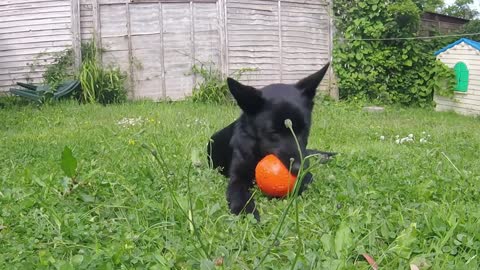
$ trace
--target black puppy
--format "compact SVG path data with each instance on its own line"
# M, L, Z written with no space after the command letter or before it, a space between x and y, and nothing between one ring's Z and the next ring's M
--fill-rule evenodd
M209 157L214 168L219 168L224 176L230 177L226 194L229 207L232 213L238 214L244 210L248 213L252 213L258 221L259 215L249 190L253 185L256 164L264 157L269 154L275 154L287 168L291 168L293 174L297 174L300 168L300 154L294 138L290 130L285 126L285 119L291 119L293 130L297 137L303 156L318 153L328 159L335 154L313 150L306 150L311 123L311 115L317 88L326 73L330 63L327 63L321 70L299 81L295 85L285 84L271 84L259 90L242 84L230 78L227 79L229 89L243 113L238 119L223 129L215 133L208 144L207 149ZM312 174L306 174L299 191L303 191L312 180Z

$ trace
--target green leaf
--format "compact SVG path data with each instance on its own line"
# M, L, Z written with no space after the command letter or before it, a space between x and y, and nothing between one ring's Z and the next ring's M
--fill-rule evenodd
M320 238L320 242L321 241L323 246L323 250L326 252L334 252L333 245L333 240L331 235L329 234L325 234Z
M344 252L347 249L351 247L353 243L351 234L351 230L345 222L342 222L339 227L339 228L336 233L334 243L335 241L335 252L338 258L343 258Z
M35 183L42 187L46 187L46 186L45 182L44 182L36 176L33 176L32 179Z
M62 153L61 160L61 167L63 171L68 177L73 178L75 175L77 168L77 161L75 157L74 157L71 149L67 146L66 145Z
M80 196L83 201L87 203L90 203L95 201L95 198L93 196L86 194L81 194Z
M200 269L203 270L208 270L215 269L215 264L211 260L207 260L205 259L201 261L200 265Z
M412 247L413 245L416 241L416 223L411 223L410 226L403 230L398 237L394 240L395 245L389 250L392 251L398 256L406 259L410 258L412 251Z
M61 270L73 270L75 269L71 263L63 261L56 263L56 269Z
M72 257L72 263L75 265L80 265L83 261L84 258L83 255L76 255Z

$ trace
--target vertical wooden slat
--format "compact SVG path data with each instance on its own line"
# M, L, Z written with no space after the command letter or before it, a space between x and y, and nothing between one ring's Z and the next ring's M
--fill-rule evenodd
M130 92L131 98L135 98L134 73L134 64L132 44L131 29L130 9L130 5L127 1L126 6L126 11L127 19L126 17L127 28L128 48L129 68L130 88Z
M93 36L94 42L96 46L98 59L100 63L102 62L102 58L101 49L102 45L101 38L101 32L100 11L100 7L98 1L99 0L92 0L92 6L93 26L93 32L94 30Z
M196 58L195 55L195 22L194 9L194 5L193 1L190 1L190 32L191 48L191 52L192 68L194 64L195 65ZM196 76L195 73L192 77L193 82L193 86L195 86L196 82Z
M329 14L328 24L329 38L328 42L329 50L329 55L328 59L331 63L329 68L328 79L329 95L335 100L339 100L339 93L337 85L334 85L333 81L335 80L335 76L333 66L333 12L333 1L329 1L328 4L328 10L327 14Z
M281 0L278 0L278 24L279 52L279 69L280 83L282 83L283 79L283 57L282 38L282 15L281 4Z
M230 73L229 64L229 52L228 25L228 7L227 9L228 4L228 0L224 0L224 21L225 45L225 74L229 75L228 74Z
M165 73L166 73L165 68L165 63L164 42L164 33L163 12L163 7L162 2L159 2L159 7L160 11L159 13L160 33L160 43L161 49L160 47L161 69L161 74L162 90L162 94L163 100L167 98L166 86L166 82Z
M225 52L226 48L225 37L225 30L224 26L225 26L224 20L225 20L223 11L224 1L222 0L218 0L216 3L218 17L217 30L219 34L220 54L220 69L222 72L222 78L227 75L225 67Z
M81 40L80 17L80 0L72 0L71 3L71 22L72 42L72 46L74 54L74 66L76 70L79 70L81 65Z

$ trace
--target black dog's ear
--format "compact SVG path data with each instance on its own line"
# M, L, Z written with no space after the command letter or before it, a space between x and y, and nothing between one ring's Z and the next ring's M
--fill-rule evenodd
M327 71L330 64L330 62L328 62L322 69L311 75L297 82L295 85L298 89L302 91L304 95L305 95L309 98L313 99L316 93L316 90L318 86L324 77Z
M229 89L233 96L236 100L239 106L245 113L250 114L254 114L258 112L262 107L264 103L264 99L263 99L261 91L258 90L253 87L244 85L237 81L231 78L227 78L227 82Z

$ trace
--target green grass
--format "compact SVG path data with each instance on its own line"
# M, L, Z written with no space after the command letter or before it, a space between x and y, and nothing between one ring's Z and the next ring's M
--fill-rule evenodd
M239 112L238 108L184 103L139 103L105 106L68 103L40 108L26 107L8 107L0 110L0 269L253 269L264 255L277 229L287 200L267 200L258 192L254 193L263 220L258 225L252 216L241 218L229 214L225 199L226 180L208 168L204 154L208 137L215 131L236 118ZM381 269L409 269L409 264L422 262L434 269L475 269L479 267L480 233L480 138L479 119L419 109L388 108L384 114L369 114L351 105L317 104L309 146L340 153L333 162L314 168L315 181L298 201L300 240L297 236L294 209L289 212L278 239L260 269L370 269L362 254L368 252L379 264ZM78 162L78 184L72 189L59 164L64 146L69 146ZM166 176L142 143L152 148L166 161ZM411 133L415 135L415 143L395 144L395 136L404 137ZM118 124L122 118L142 118L142 123L125 127ZM430 136L425 143L419 143L423 131ZM296 265L292 265L297 251L300 255ZM188 214L193 216L195 226L189 223ZM200 248L198 236L206 249ZM190 166L200 160L200 166Z

